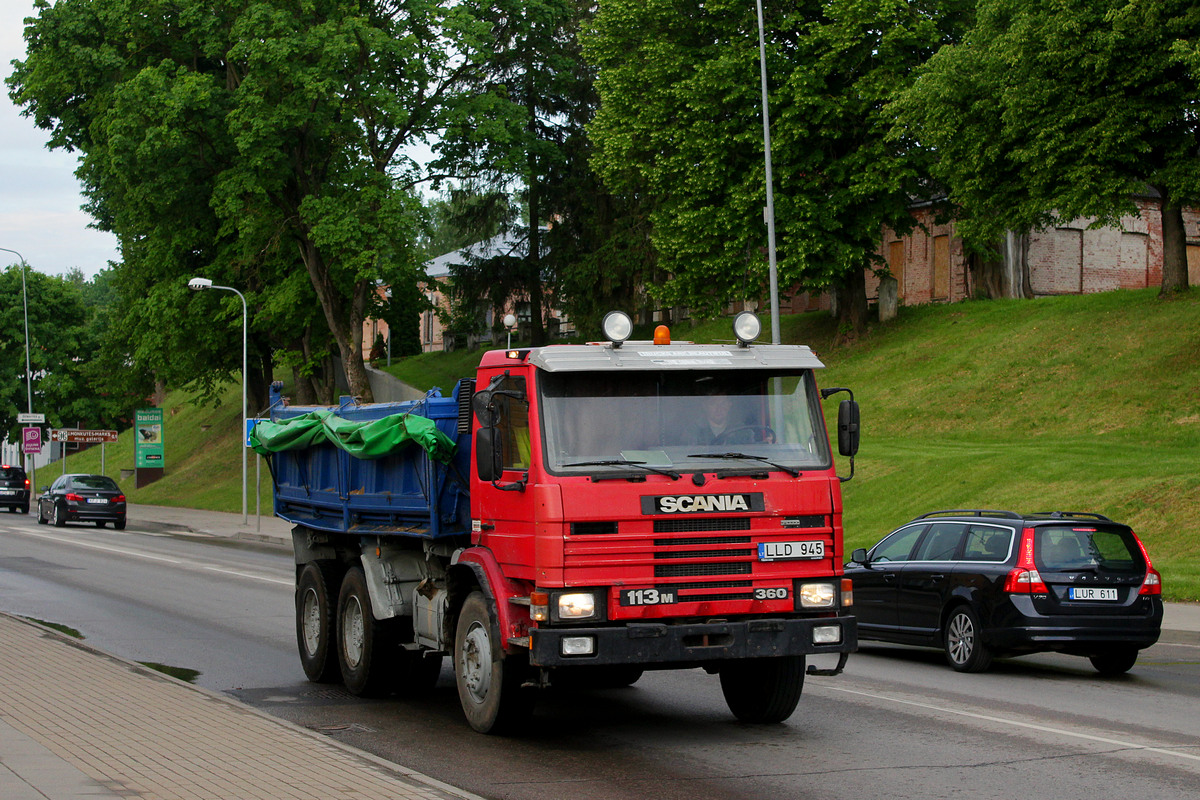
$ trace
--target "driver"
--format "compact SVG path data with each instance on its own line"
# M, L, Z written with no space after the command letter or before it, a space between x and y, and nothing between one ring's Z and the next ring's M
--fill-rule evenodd
M733 400L731 396L724 394L707 394L702 397L702 419L699 432L698 441L702 443L719 443L723 441L723 437L734 428L732 411L733 407Z

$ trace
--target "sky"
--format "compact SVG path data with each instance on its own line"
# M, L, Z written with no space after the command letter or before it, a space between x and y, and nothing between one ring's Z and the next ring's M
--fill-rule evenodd
M50 275L62 275L77 266L89 278L119 258L114 235L89 228L90 218L81 208L85 201L74 173L77 155L58 150L50 151L46 146L48 132L36 128L9 99L7 85L0 94L0 247L19 252L31 269ZM0 76L7 80L12 71L11 61L24 59L23 19L34 15L33 0L0 0ZM0 269L21 262L16 256L0 250Z

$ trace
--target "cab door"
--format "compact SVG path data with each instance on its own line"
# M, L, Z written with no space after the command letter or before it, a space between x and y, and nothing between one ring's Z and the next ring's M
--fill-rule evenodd
M471 503L475 543L490 548L510 578L526 577L524 573L533 573L534 491L535 449L540 438L535 433L536 416L530 393L532 389L526 376L509 369L488 376L481 374L479 384L487 387L477 392L473 406L477 424L473 442L476 481L472 482Z

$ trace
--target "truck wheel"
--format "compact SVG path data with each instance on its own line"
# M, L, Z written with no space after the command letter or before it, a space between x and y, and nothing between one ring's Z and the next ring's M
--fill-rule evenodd
M740 721L751 723L777 723L786 720L794 711L802 694L806 661L804 655L736 660L720 666L720 681L722 690L729 709Z
M340 678L335 640L335 608L331 601L331 588L335 593L338 588L333 566L330 562L314 561L305 565L298 578L295 597L297 639L302 665L307 678L311 681L321 683L333 682Z
M342 679L347 689L356 696L373 696L381 694L386 690L396 664L399 646L390 626L374 619L367 584L362 568L355 566L345 573L338 598L337 626L338 658Z
M458 695L467 720L473 729L482 733L500 733L512 731L528 720L533 710L534 698L531 690L521 688L528 667L516 657L505 657L501 646L498 626L482 593L477 591L468 596L461 609L456 630L454 665Z

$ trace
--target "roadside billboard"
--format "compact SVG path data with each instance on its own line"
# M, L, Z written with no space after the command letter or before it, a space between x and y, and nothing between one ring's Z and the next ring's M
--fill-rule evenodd
M135 468L164 468L164 426L163 411L160 407L148 409L137 409L135 417Z

